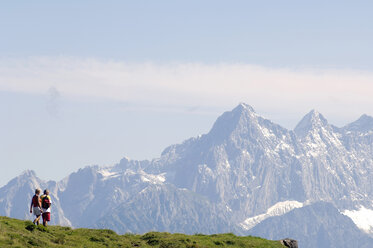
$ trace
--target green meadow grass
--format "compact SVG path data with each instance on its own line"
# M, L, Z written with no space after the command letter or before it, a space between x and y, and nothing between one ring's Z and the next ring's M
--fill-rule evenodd
M175 233L173 234L162 232L150 232L143 235L128 234L120 235L111 230L103 229L88 229L82 228L76 229L72 229L68 227L54 226L36 226L30 221L25 221L4 217L0 217L0 247L82 247L141 247L164 248L192 248L215 247L249 247L253 248L276 247L283 247L279 241L272 241L250 236L243 237L228 233L228 234L205 235L201 234L189 235Z

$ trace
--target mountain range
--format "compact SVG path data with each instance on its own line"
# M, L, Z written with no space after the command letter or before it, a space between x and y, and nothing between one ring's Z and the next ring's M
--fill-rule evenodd
M35 188L50 189L53 202L52 222L56 224L83 227L109 228L121 233L129 232L143 233L151 230L190 233L216 233L231 232L241 235L258 235L265 238L278 239L288 237L298 239L300 247L373 247L373 123L373 117L364 115L354 122L341 128L332 125L319 113L313 110L304 117L293 130L289 130L257 114L251 106L242 103L232 110L224 113L217 119L209 133L189 139L180 144L168 146L157 159L140 161L123 158L117 165L106 167L88 166L69 175L61 181L45 181L37 177L34 171L27 171L12 180L0 190L0 215L25 219L30 218L28 207Z

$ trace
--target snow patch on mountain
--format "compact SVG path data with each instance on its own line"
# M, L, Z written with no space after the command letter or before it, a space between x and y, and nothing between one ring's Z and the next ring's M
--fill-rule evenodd
M268 209L266 213L252 217L248 218L239 225L245 230L248 230L252 228L264 220L270 217L277 216L279 216L287 213L296 208L300 208L304 206L304 204L300 202L296 201L282 201L284 202L279 202L269 208Z
M120 174L116 172L111 172L111 171L107 169L103 169L99 171L98 171L102 176L103 177L102 180L106 180L112 178L120 176Z
M140 172L141 176L141 180L144 182L148 182L154 184L162 184L166 181L165 174L167 173L163 173L158 175L148 174L142 171Z
M264 127L259 127L262 132L263 136L269 139L276 137L271 130L268 129Z
M341 213L351 218L358 228L369 234L373 234L373 211L372 209L368 209L363 206L360 206L359 209L353 210L346 210Z

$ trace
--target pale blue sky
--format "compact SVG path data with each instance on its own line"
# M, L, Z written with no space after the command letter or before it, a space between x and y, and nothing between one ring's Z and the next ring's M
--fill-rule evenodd
M373 45L373 1L217 1L64 1L59 3L48 1L3 1L0 5L0 159L0 166L7 169L0 176L0 186L26 169L34 169L43 179L60 179L77 169L91 164L108 165L116 163L124 156L136 159L149 159L157 157L166 146L208 131L217 117L242 101L252 105L259 113L289 128L293 128L297 121L311 109L316 108L331 122L340 126L352 121L364 113L373 115L372 105Z
M373 63L371 59L373 52L370 48L373 41L372 27L373 19L371 13L373 1L218 1L95 1L65 1L57 3L53 1L2 1L0 11L0 19L1 41L0 52L2 56L16 56L65 55L112 58L129 61L189 61L208 62L227 61L276 66L297 66L302 65L355 67L372 69Z

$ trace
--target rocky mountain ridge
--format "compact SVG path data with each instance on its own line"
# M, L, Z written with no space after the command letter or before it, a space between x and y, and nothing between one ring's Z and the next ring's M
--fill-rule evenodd
M373 140L373 118L365 115L354 122L341 128L330 125L324 117L316 111L311 111L299 123L294 130L288 130L256 114L252 107L242 103L234 109L225 113L217 119L209 133L185 141L181 144L173 145L165 149L159 158L148 161L135 161L124 158L117 165L110 167L89 166L81 169L59 182L45 182L37 178L33 172L27 172L0 189L0 214L24 219L28 214L21 199L30 199L35 187L47 187L51 189L54 202L55 223L80 227L108 227L120 232L144 232L152 230L193 233L198 232L211 233L232 231L238 234L246 234L253 228L264 220L273 216L284 216L290 212L320 201L328 202L341 212L357 210L362 207L373 210ZM131 226L133 220L144 224L140 226ZM21 197L12 197L15 193ZM13 209L12 205L21 206Z

